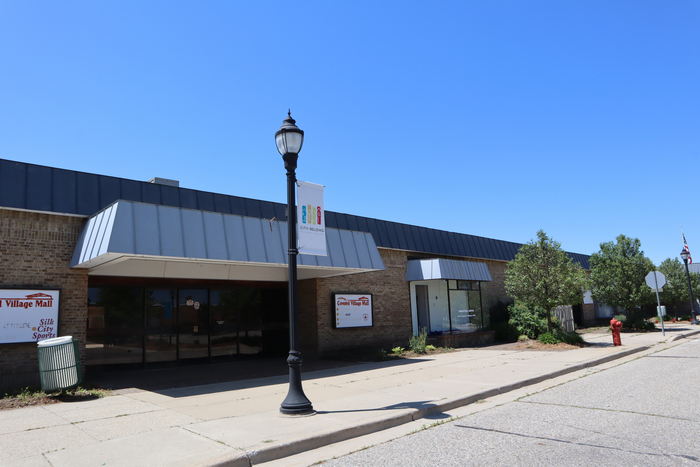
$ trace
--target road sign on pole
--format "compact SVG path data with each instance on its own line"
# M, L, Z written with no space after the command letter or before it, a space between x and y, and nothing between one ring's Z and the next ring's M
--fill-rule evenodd
M645 281L648 286L656 293L657 303L657 312L659 315L659 320L661 323L662 331L662 335L666 336L665 335L664 317L665 313L665 307L662 308L660 303L659 292L662 291L662 287L666 284L666 278L664 274L658 271L650 271L645 277ZM661 314L663 311L663 315Z
M666 278L664 274L658 271L650 271L645 277L645 281L648 286L654 291L658 290L661 291L661 289L666 283Z

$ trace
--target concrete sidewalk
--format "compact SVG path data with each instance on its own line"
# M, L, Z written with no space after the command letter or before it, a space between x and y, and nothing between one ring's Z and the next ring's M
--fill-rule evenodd
M280 416L278 408L287 391L286 378L273 377L155 391L125 390L103 399L0 411L0 466L59 466L248 465L281 458L329 444L392 427L564 374L658 346L676 345L675 338L700 333L697 327L673 325L667 327L667 333L623 334L623 347L611 347L609 334L591 334L583 337L594 346L569 351L506 350L495 348L469 349L422 358L362 364L304 373L304 390L318 412L315 416L293 418Z

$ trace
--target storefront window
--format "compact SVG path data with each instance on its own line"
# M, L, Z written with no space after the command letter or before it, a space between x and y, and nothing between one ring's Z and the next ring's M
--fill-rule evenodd
M193 358L207 358L209 355L209 302L208 289L180 289L178 292L178 347L179 349L178 358L182 359Z
M143 311L143 289L139 288L119 287L91 287L88 291L88 319L86 349L86 363L94 364L138 363L142 361Z
M236 355L239 353L238 344L238 315L236 307L235 291L230 289L213 289L210 291L211 337L211 353L212 357Z
M177 359L177 321L175 305L176 289L146 289L146 303L145 350L145 362L152 362L171 361Z
M452 280L429 280L425 281L412 281L414 308L418 330L425 328L430 333L450 332L452 331L469 332L478 330L488 326L488 321L484 319L481 303L481 293L480 282L476 281Z

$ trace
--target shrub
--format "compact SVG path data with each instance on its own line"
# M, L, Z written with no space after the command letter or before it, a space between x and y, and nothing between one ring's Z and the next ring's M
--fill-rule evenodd
M422 329L418 336L412 336L409 340L409 346L410 350L416 353L421 354L426 353L426 347L427 333L425 329Z
M400 355L405 350L404 348L400 346L396 346L391 349L391 353L393 354Z
M517 340L520 341L524 341L529 340L529 337L526 335L519 335Z
M540 308L534 307L529 307L521 303L515 303L509 307L510 318L509 323L516 328L519 335L525 335L531 339L535 339L542 333L546 331L547 327L546 312Z
M541 343L548 344L556 344L562 341L553 333L549 332L545 332L539 335L538 339Z
M573 331L569 332L562 332L557 333L557 336L561 341L571 345L581 346L585 343L582 337L577 333Z
M438 350L436 349L438 348L433 345L430 344L426 345L426 351L433 351Z
M641 311L632 311L627 314L625 321L619 320L623 322L623 329L638 331L647 331L655 329L655 325L651 322L647 320L644 315Z
M491 329L495 331L494 339L498 341L506 343L515 342L519 339L519 333L517 329L512 325L506 322L492 324Z

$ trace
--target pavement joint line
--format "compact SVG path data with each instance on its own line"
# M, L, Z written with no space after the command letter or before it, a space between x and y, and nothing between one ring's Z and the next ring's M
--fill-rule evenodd
M575 364L559 370L470 395L459 397L428 407L416 409L407 414L401 414L362 424L343 428L339 430L313 435L307 438L255 450L247 451L251 463L255 464L272 461L322 447L326 445L358 437L421 419L433 414L444 412L473 403L477 401L505 393L577 371L599 365L650 349L650 346L644 345L608 355L592 360Z

